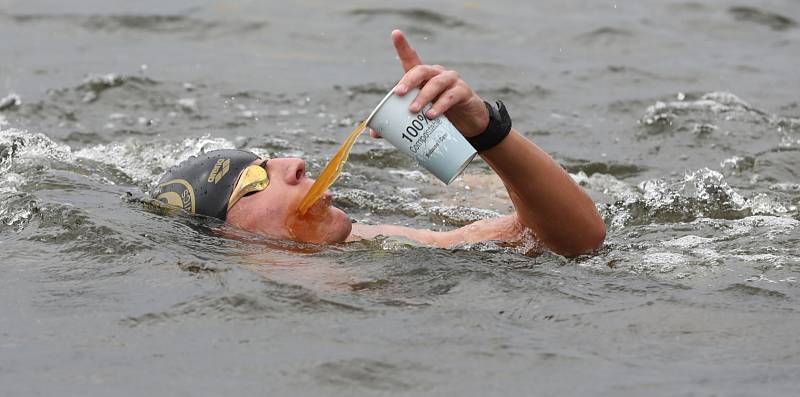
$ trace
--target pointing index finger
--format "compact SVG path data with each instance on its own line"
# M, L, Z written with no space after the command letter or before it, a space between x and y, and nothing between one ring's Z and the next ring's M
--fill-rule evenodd
M421 60L414 49L410 46L403 33L399 30L394 30L391 34L392 40L397 53L405 72L407 72L415 66L422 64Z

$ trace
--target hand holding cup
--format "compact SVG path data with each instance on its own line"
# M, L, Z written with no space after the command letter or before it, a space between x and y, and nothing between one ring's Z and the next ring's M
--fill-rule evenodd
M489 116L483 101L459 75L456 71L446 69L440 65L427 65L423 64L417 53L410 45L401 31L395 29L391 35L394 46L405 73L393 90L398 96L403 96L419 86L420 91L409 107L409 111L416 113L429 103L433 104L424 114L429 118L433 119L444 113L460 133L466 137L476 136L485 130L489 121ZM371 129L370 134L374 137L379 137L378 133Z

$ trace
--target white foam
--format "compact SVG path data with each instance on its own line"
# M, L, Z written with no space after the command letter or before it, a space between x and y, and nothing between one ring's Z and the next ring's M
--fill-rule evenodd
M692 248L696 247L700 245L706 244L715 241L710 238L706 238L693 235L685 236L671 240L662 242L661 244L668 247L687 248Z
M89 159L114 166L137 182L141 183L154 184L161 175L154 170L164 171L193 155L204 152L219 149L229 149L234 148L234 144L223 138L213 138L206 135L199 138L187 138L178 143L149 142L145 143L132 139L119 143L101 144L85 148L76 152L74 156Z
M403 170L398 169L394 170L389 170L390 175L397 175L410 180L418 182L425 182L428 178L421 172L417 170Z
M611 175L599 173L596 173L591 176L587 176L582 170L575 174L570 174L570 177L577 183L591 190L598 191L624 201L641 197L635 188Z
M767 262L772 263L780 260L782 258L773 254L744 254L740 255L733 255L733 257L747 261L758 262Z
M778 202L764 193L759 193L748 200L747 206L751 208L753 214L783 214L788 212L788 209L783 204Z
M668 252L655 252L645 254L642 259L644 263L651 266L674 265L684 264L690 261L692 259L688 256L683 254Z

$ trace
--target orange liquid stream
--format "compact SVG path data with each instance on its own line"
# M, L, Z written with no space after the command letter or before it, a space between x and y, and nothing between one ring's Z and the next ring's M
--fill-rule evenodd
M297 211L299 215L304 216L313 205L337 179L341 173L342 169L348 158L351 149L356 139L366 127L366 120L360 123L349 135L337 152L320 174L311 188L301 202Z

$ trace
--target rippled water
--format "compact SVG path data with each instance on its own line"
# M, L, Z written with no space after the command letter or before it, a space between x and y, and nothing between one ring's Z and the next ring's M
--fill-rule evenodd
M800 290L800 105L798 5L794 1L601 3L575 0L567 2L384 2L218 3L0 1L0 169L0 391L4 395L61 394L250 394L329 395L334 393L440 395L797 395L800 378ZM202 150L245 147L263 155L305 157L312 175L320 171L345 135L400 75L387 35L393 26L406 30L426 60L458 69L483 97L504 99L519 129L554 156L596 200L609 229L606 244L597 255L568 259L532 248L486 243L446 250L411 247L395 238L326 247L267 240L212 221L158 214L142 199L165 169ZM334 190L335 202L357 221L447 229L508 212L511 206L501 184L479 160L453 186L445 187L381 140L361 139Z

